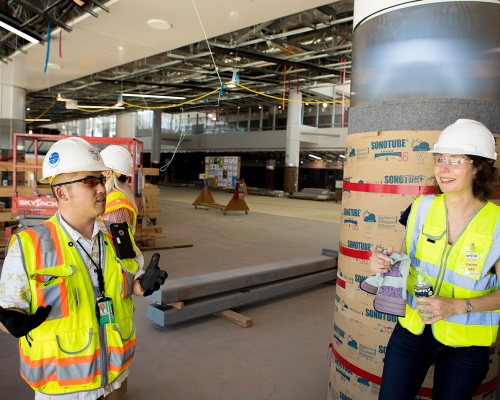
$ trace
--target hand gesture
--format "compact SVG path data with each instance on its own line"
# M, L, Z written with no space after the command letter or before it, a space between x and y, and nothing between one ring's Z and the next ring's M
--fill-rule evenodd
M387 249L387 255L385 255L381 252L377 251L373 251L370 258L370 268L376 273L387 273L391 267L391 264L389 256L393 254L394 250L392 246Z
M51 310L51 305L45 307L40 306L34 314L29 315L13 310L7 310L1 307L0 308L0 321L11 334L17 338L27 335L32 330L36 328L44 322L48 316Z
M155 252L152 257L149 265L146 270L144 274L140 279L140 285L144 291L143 295L148 296L159 289L161 285L163 285L168 276L167 272L163 270L159 269L158 265L160 254Z

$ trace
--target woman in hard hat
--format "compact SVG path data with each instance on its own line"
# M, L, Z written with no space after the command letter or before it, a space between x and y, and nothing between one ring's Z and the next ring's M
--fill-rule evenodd
M481 123L470 120L460 119L442 131L433 149L435 182L439 188L439 194L419 197L413 202L407 223L406 238L400 252L409 254L411 260L410 275L407 281L407 300L405 317L399 317L387 347L379 399L414 400L430 367L435 362L433 389L434 399L470 399L486 376L489 366L490 347L496 340L500 318L500 293L498 286L500 271L500 208L488 201L497 193L497 170L493 165L497 158L494 139L490 131ZM424 269L432 284L433 296L416 299L414 286L417 267ZM377 273L388 273L390 266L389 257L379 252L373 252L370 261L372 270ZM394 249L390 247L386 254L391 255Z
M123 147L116 145L110 145L100 152L105 165L109 170L102 172L106 179L106 189L107 195L105 212L102 216L102 220L117 222L127 222L131 228L132 234L134 234L136 229L138 209L133 195L129 187L126 182L128 177L132 176L133 172L132 165L132 158L129 152Z

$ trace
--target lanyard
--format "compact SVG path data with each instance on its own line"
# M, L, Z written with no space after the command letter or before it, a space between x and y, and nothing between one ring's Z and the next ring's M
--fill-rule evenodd
M87 252L80 242L77 239L76 243L78 243L83 251L88 256L92 263L95 267L94 271L97 275L98 282L99 286L99 290L103 298L105 295L104 281L103 272L101 266L101 240L100 233L99 231L97 235L98 237L98 265L96 264L92 258Z

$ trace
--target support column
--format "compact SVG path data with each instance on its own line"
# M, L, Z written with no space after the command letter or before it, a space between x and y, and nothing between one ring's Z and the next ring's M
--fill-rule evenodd
M77 121L77 136L86 136L86 128L88 119L82 119Z
M275 185L275 172L276 160L267 160L266 163L266 188L269 189L274 189Z
M154 109L153 112L153 128L151 146L151 168L159 168L161 159L161 131L162 109ZM157 184L158 178L157 176L150 176L151 183Z
M19 80L19 75L25 72L19 61L15 62L10 62L5 65L0 63L0 149L12 149L13 139L13 134L18 132L22 133L26 132L25 115L26 117L26 90L15 85L16 80Z
M346 286L337 290L332 353L335 359L328 387L328 398L359 398L373 400L378 399L387 343L397 320L396 316L379 312L373 308L373 300L353 289L358 276L365 275L370 271L361 261L368 260L372 251L399 247L404 237L404 228L396 221L416 195L399 194L413 186L414 193L433 192L428 179L433 176L434 166L432 154L426 152L432 148L442 130L459 119L472 119L483 123L494 134L500 134L500 54L495 49L500 48L500 3L491 1L440 1L410 2L398 0L355 0L352 77L348 134L346 140L344 194L342 198L338 271ZM490 369L473 398L496 397L499 340L490 349ZM416 397L429 398L433 388L434 366L431 367ZM354 370L364 381L362 386L356 379L346 380L342 369ZM350 186L354 182L361 186Z
M298 175L300 152L300 129L302 92L296 93L295 91L290 94L290 100L295 100L298 102L289 102L287 105L287 125L286 148L285 166L284 187L284 191L287 192L292 193L298 190Z

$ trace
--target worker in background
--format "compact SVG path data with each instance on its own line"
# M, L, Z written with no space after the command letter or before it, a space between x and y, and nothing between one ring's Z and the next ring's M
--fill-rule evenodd
M480 122L460 119L442 131L433 150L435 183L439 186L439 194L418 197L413 203L407 221L406 240L401 249L401 253L407 253L411 260L410 275L407 281L407 294L406 316L399 318L387 347L379 399L414 400L430 366L435 363L433 390L433 397L442 400L470 399L486 376L489 367L490 345L496 341L500 319L500 292L498 288L500 273L500 208L487 200L497 194L497 170L493 165L497 157L493 135ZM387 273L391 266L388 255L373 251L370 261L372 270L377 273ZM420 274L417 267L427 275L432 286L429 297L416 297L418 285L414 278ZM394 252L391 246L386 253L390 255Z
M127 389L127 378L135 350L136 340L136 328L133 318L134 307L131 295L149 295L164 283L167 273L158 268L159 255L155 254L146 270L142 272L143 256L131 239L128 243L136 257L118 259L117 255L122 249L114 241L105 224L96 218L104 213L106 199L105 178L102 173L106 168L96 148L81 138L68 138L57 142L51 147L44 160L42 169L43 175L42 183L50 183L59 208L55 215L39 225L17 233L10 240L0 280L0 329L19 338L21 376L35 391L35 400L70 400L123 399Z
M131 226L132 234L135 234L138 211L133 194L127 182L127 178L133 175L132 157L126 149L117 145L110 145L101 151L101 156L107 169L102 173L106 178L106 189L107 195L105 212L102 216L103 221L126 222Z

